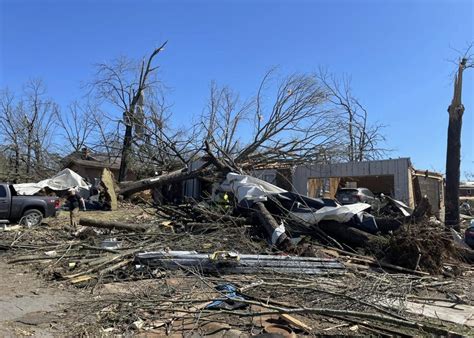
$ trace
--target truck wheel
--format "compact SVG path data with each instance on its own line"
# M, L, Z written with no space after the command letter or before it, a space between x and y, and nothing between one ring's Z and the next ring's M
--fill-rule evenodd
M23 216L20 221L20 224L24 225L28 227L36 226L41 224L43 217L42 212L36 209L31 209L24 212Z

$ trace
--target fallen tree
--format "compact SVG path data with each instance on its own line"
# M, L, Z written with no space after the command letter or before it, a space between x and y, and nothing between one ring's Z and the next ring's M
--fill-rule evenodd
M150 225L134 224L126 223L115 221L104 221L88 218L80 218L79 223L80 225L105 229L111 229L122 230L132 232L146 232L150 227Z
M353 227L347 226L347 224L335 222L336 221L323 221L318 224L319 228L329 235L336 238L341 241L352 246L359 247L365 247L369 241L374 240L377 236L371 234Z
M161 186L183 181L189 179L195 178L204 173L204 170L207 168L208 164L197 169L190 171L186 168L179 169L162 175L133 182L129 182L120 185L120 189L118 193L120 195L127 197L133 194L141 191L155 188Z
M269 241L274 245L282 249L287 249L291 245L290 241L288 237L285 233L284 227L280 227L280 226L275 219L262 202L256 202L255 205L255 211L257 216L265 230L267 234Z

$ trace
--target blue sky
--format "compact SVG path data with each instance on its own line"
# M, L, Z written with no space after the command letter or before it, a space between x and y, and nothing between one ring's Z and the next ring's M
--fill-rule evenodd
M457 57L456 49L462 50L474 39L473 16L473 0L426 1L345 1L341 0L313 1L227 1L223 0L191 1L94 1L0 0L0 86L17 90L30 78L42 78L47 85L49 95L63 106L82 95L81 84L92 79L96 63L110 60L121 55L140 59L165 40L169 41L166 50L159 57L160 77L170 89L168 100L173 103L173 112L178 123L186 124L205 107L211 80L231 86L245 97L254 93L263 74L272 66L279 66L282 73L315 71L322 66L339 75L351 75L354 93L367 108L371 119L386 124L387 147L394 149L390 157L410 157L417 168L444 172L448 115L446 111L452 96L452 75L455 65L449 61ZM463 102L466 108L463 124L462 155L462 172L474 172L474 68L465 73Z

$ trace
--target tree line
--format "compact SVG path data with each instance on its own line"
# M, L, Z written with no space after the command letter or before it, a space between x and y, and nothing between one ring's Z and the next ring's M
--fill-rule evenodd
M123 181L131 169L140 178L186 166L209 151L216 157L244 168L299 164L304 162L325 163L348 161L361 161L380 158L387 152L382 124L370 121L367 109L354 95L349 77L338 77L323 69L313 73L300 73L281 75L276 67L268 70L256 84L255 95L244 99L231 87L211 83L206 107L195 107L200 113L193 116L194 122L191 127L177 127L171 105L167 102L166 91L158 75L158 58L163 52L166 42L141 61L121 57L106 63L95 65L95 77L89 81L84 97L63 108L50 97L42 80L28 80L20 92L13 92L7 88L0 90L0 179L15 182L33 181L49 176L61 168L61 159L69 153L79 152L84 148L105 155L110 160L121 159L119 181Z

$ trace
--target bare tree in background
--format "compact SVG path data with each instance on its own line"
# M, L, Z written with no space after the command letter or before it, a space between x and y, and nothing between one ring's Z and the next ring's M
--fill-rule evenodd
M122 141L120 137L119 122L115 121L109 117L101 110L97 108L94 112L91 117L93 119L95 127L96 127L93 140L90 144L92 149L98 152L106 154L108 161L112 163L118 158L120 158L122 149Z
M472 44L458 63L457 67L457 71L454 78L454 94L450 106L448 107L449 119L447 142L446 173L445 225L460 231L459 201L459 185L460 177L461 147L461 137L462 119L465 108L462 103L462 89L463 71L468 68L474 67L473 59L473 55L469 54Z
M21 151L20 136L21 130L20 121L17 114L17 108L14 101L15 99L12 93L8 90L3 90L0 94L0 135L5 145L4 150L10 154L10 159L13 163L13 172L8 171L6 176L12 177L15 182L20 178L20 161Z
M20 103L18 112L21 117L21 126L25 132L21 133L26 151L25 166L26 164L26 175L30 178L33 169L35 169L35 177L42 177L46 172L49 167L47 160L48 150L51 146L51 134L54 123L54 116L58 108L57 104L50 99L46 97L46 88L44 84L41 80L30 80L25 86L25 95L24 100Z
M153 66L154 58L164 49L166 42L151 53L147 60L143 60L138 71L131 61L122 58L116 61L112 64L102 64L98 65L97 78L94 85L100 95L119 108L123 113L123 123L125 126L122 149L121 165L118 180L123 182L127 175L130 164L130 158L132 153L133 135L133 128L140 123L140 115L142 115L143 103L145 99L146 92L152 91L157 83L155 75L158 67Z
M327 108L327 94L315 76L306 74L295 74L288 76L277 82L273 96L268 89L271 85L274 69L266 74L261 82L255 99L254 130L252 139L239 153L235 160L240 163L247 162L253 165L279 163L289 163L294 164L312 161L318 161L321 147L331 148L336 140L338 132L336 128L337 116Z
M351 86L350 78L344 77L340 80L326 71L321 69L318 74L318 78L324 86L328 93L328 98L335 108L341 115L341 122L340 129L346 131L347 141L342 145L346 150L342 151L343 157L342 159L348 161L360 161L377 159L382 157L388 150L381 146L385 141L385 137L382 132L384 125L377 123L371 124L368 120L368 112L358 99L353 96Z
M221 157L227 155L234 156L241 148L241 141L239 133L239 127L249 121L249 116L254 105L254 101L250 100L247 102L241 102L239 96L228 87L218 87L213 81L210 88L210 96L207 109L201 117L201 124L204 128L205 132L204 139L214 143L216 150L216 156Z
M0 128L4 141L8 144L6 148L11 154L13 171L12 174L15 180L27 180L41 178L48 174L50 170L54 170L50 156L51 154L53 123L58 106L50 99L46 97L46 90L44 85L41 80L31 80L25 84L23 94L17 97L7 91L3 91L1 97L0 101L2 113L0 119Z
M55 112L56 124L62 132L63 138L67 144L68 149L73 152L79 152L82 148L87 147L89 148L94 132L97 128L97 120L93 118L96 116L97 107L91 103L80 103L77 100L68 106L68 111L65 115L58 110Z

